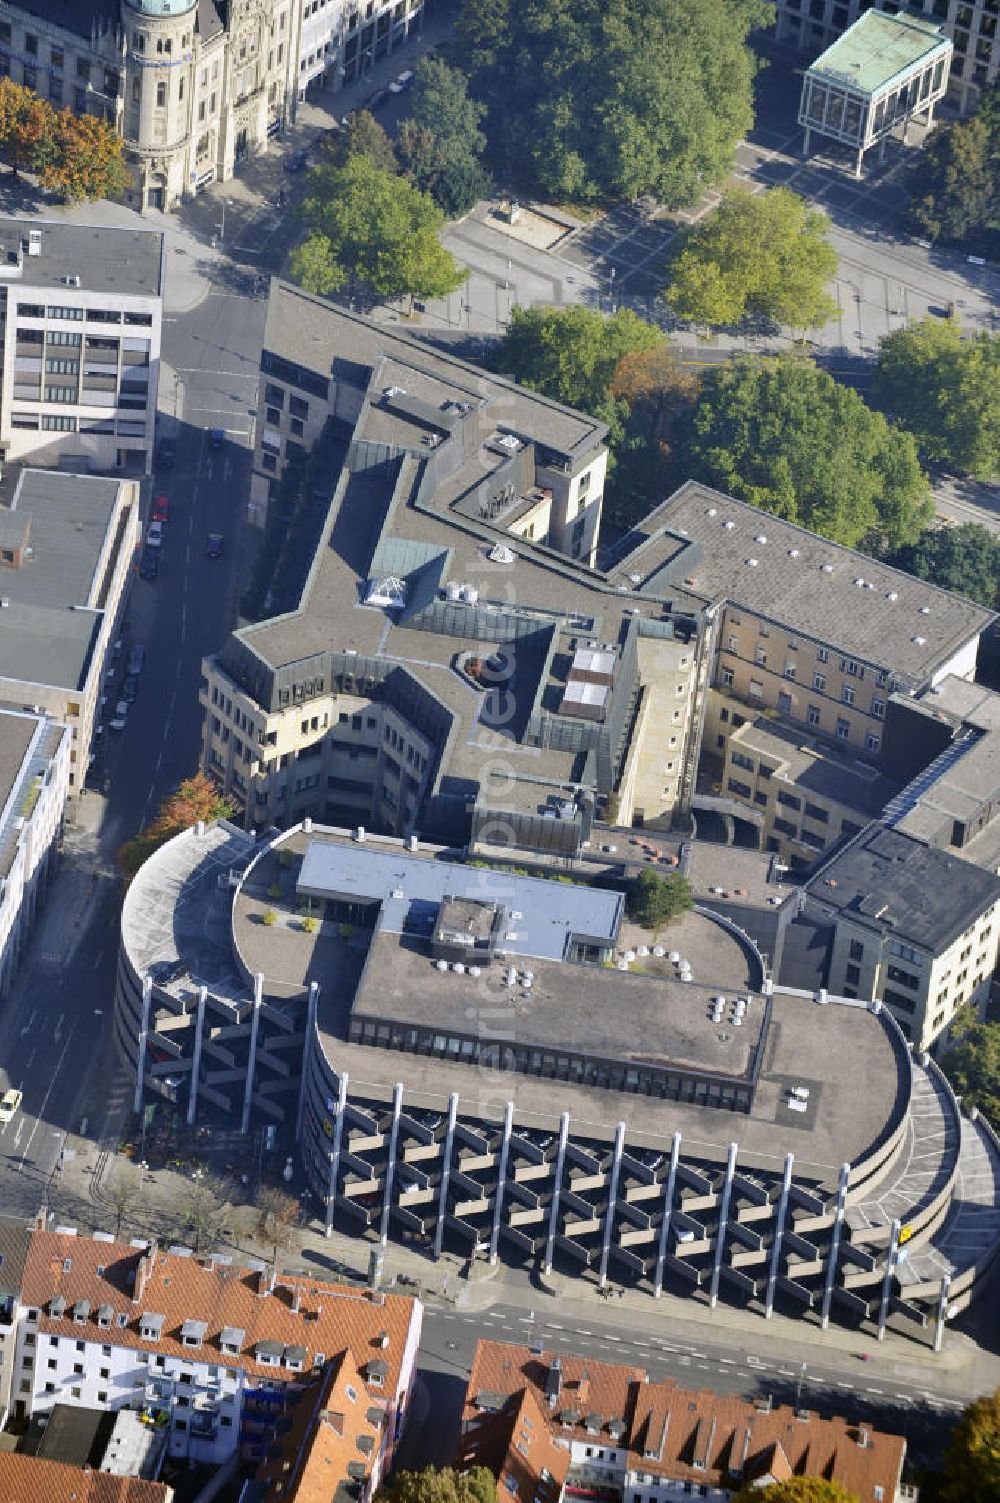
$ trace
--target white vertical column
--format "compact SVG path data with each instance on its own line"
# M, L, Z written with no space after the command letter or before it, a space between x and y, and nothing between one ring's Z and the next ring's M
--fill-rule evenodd
M201 986L199 990L197 1009L196 1029L187 1117L187 1126L195 1126L198 1088L198 1077L200 1068L205 1014L207 998L207 987Z
M437 1222L435 1234L434 1249L435 1256L439 1257L442 1253L448 1189L450 1181L451 1163L459 1097L457 1093L453 1093L450 1098L440 1188Z
M513 1101L508 1101L505 1107L502 1140L495 1195L494 1213L490 1244L489 1260L491 1265L496 1263L498 1255L499 1236L506 1181L507 1167L513 1115Z
M241 1124L241 1132L246 1134L248 1130L252 1096L255 1078L256 1055L260 1013L264 978L263 973L257 972L254 979L254 994L250 1041Z
M318 1003L319 985L316 981L312 981L309 988L306 1027L303 1051L296 1125L296 1141L301 1140L306 1096L307 1076L306 1062L309 1056L312 1038L315 1031L315 1022ZM256 1026L252 1038L256 1039Z
M732 1188L738 1149L737 1142L731 1142L729 1146L726 1174L720 1210L712 1277L710 1287L709 1308L715 1308L717 1302L725 1240L732 1194Z
M826 1329L828 1325L838 1258L850 1172L850 1165L845 1163L841 1169L835 1218L828 1257L827 1271L821 1317L821 1328Z
M608 1202L604 1228L602 1249L599 1273L599 1286L602 1290L606 1284L611 1241L617 1200L617 1194L625 1134L625 1123L620 1121L617 1126L612 1167L608 1192Z
M392 1119L385 1176L385 1181L380 1233L380 1242L383 1247L387 1244L392 1192L394 1184L396 1157L403 1090L402 1082L394 1086L392 1108Z
M149 1018L151 1003L152 979L147 973L142 980L142 1011L138 1043L137 1071L133 1110L136 1114L141 1110Z
M545 1275L550 1274L553 1266L555 1239L568 1136L570 1117L569 1113L562 1113L560 1120L559 1141L554 1173L555 1177L549 1219L548 1233L543 1271Z
M934 1351L939 1352L942 1347L945 1324L947 1318L948 1300L952 1278L951 1274L947 1274L943 1277L940 1298L939 1296L934 1342Z
M678 1131L673 1134L670 1164L665 1186L658 1250L654 1282L654 1297L661 1298L667 1244L671 1223L677 1172L682 1136Z
M790 1153L786 1156L782 1188L778 1204L766 1297L765 1315L768 1319L772 1317L777 1278L780 1266L780 1256L783 1240L793 1171L794 1155Z
M892 1220L891 1237L882 1288L878 1321L877 1340L883 1341L885 1334L892 1281L897 1263L901 1224L899 1220Z
M325 1236L330 1237L332 1233L336 1199L336 1193L349 1077L346 1072L339 1077L339 1089L334 1126L333 1146L330 1157L326 1215Z

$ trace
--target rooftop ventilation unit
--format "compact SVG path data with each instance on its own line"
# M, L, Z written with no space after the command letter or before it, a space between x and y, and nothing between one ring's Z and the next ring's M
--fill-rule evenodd
M723 524L725 530L733 530L736 524L731 520L726 520Z
M400 386L392 385L384 389L384 396L388 399L392 399L397 397L406 395L406 390Z
M766 535L762 534L755 535L755 542L762 545L766 544L767 540Z
M832 574L834 571L834 566L828 562L821 565L821 571L827 574Z
M898 592L894 590L890 590L887 594L887 599L893 602L898 600Z
M754 557L749 557L746 561L747 566L752 567L757 567L759 561Z
M919 608L919 613L922 615L930 615L930 606L924 605Z
M513 564L516 560L516 555L508 546L502 543L497 543L490 551L488 556L491 562L506 565Z
M793 547L788 550L788 556L791 558L795 558L799 556L799 548Z
M508 433L498 434L495 441L497 446L510 452L517 452L522 446L520 441L515 435Z

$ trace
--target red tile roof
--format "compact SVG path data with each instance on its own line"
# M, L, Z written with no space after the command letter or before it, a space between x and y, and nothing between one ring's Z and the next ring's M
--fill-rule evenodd
M257 1474L261 1503L328 1503L340 1492L346 1498L360 1496L367 1486L378 1451L383 1414L375 1411L350 1353L345 1350L329 1363L321 1376L308 1385L296 1402L287 1431L270 1449Z
M265 1341L305 1349L302 1371L309 1372L318 1358L349 1349L355 1364L376 1395L396 1395L408 1333L420 1310L412 1298L391 1294L376 1294L314 1278L281 1274L273 1284L267 1273L158 1250L154 1244L147 1253L130 1245L34 1229L25 1266L21 1298L24 1305L40 1309L38 1331L241 1368L255 1376L287 1376L291 1370L256 1361L256 1344ZM207 1329L199 1347L182 1344L180 1328L186 1319L205 1322ZM142 1338L139 1317L153 1313L164 1316L160 1340ZM221 1350L220 1335L224 1326L245 1332L238 1355ZM81 1323L74 1321L74 1306L82 1299L90 1308ZM60 1295L67 1301L62 1315L50 1313L51 1300ZM111 1307L110 1326L99 1325L101 1307Z
M0 1452L0 1498L3 1503L170 1503L174 1491L164 1484L120 1476L20 1454Z
M498 1435L515 1435L511 1417L524 1394L529 1395L554 1444L587 1439L606 1447L627 1447L629 1470L722 1488L735 1481L808 1474L836 1481L865 1503L874 1503L879 1486L887 1503L895 1496L905 1454L903 1437L781 1406L767 1411L737 1396L684 1390L672 1379L653 1384L641 1368L614 1365L515 1345L480 1341L472 1368L463 1417L463 1458L481 1458L498 1476L509 1452L509 1443L498 1466ZM534 1496L530 1482L518 1494Z

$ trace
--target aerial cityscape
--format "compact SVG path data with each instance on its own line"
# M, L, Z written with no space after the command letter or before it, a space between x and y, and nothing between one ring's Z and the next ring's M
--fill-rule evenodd
M0 31L0 1503L1000 1503L1000 0L574 0L2 0Z

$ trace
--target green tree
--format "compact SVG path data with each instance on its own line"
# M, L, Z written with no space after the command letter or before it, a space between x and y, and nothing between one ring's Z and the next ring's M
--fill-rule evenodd
M610 391L618 365L626 356L665 347L664 334L624 307L609 317L577 304L567 309L514 307L506 334L490 360L494 369L512 375L518 382L566 404L588 412L610 423L614 436L620 436L626 408Z
M402 296L441 297L461 285L466 274L439 242L438 234L445 220L431 199L394 174L376 166L367 155L350 156L342 168L321 166L311 174L311 192L302 209L310 234L291 257L292 273L308 291L326 294L347 283L355 289L364 288L376 300Z
M990 609L1000 609L1000 537L978 524L965 524L954 527L928 528L917 542L888 555L886 561L892 565L938 586L969 598Z
M753 1484L746 1485L734 1498L733 1503L860 1503L857 1494L850 1492L837 1482L816 1477L795 1476L762 1488Z
M990 1394L977 1399L968 1406L953 1429L935 1495L943 1503L995 1503L1000 1496L1000 1388Z
M469 77L471 94L487 106L486 133L498 172L542 195L592 201L603 197L628 198L651 192L671 207L697 200L707 184L722 179L731 167L735 146L752 124L752 93L756 64L745 42L749 29L766 21L766 8L757 0L623 0L612 6L591 0L467 0L456 24L455 58Z
M977 1106L996 1129L1000 1131L1000 1023L980 1022L973 1010L966 1008L958 1013L951 1027L949 1047L942 1060L942 1068L956 1091L968 1106Z
M228 818L234 811L233 800L219 792L214 783L199 771L184 781L164 800L154 821L134 838L123 845L117 853L117 863L127 881L131 880L145 860L170 838L202 821L209 823L214 820Z
M694 900L693 890L689 880L679 873L662 875L647 867L630 883L626 896L626 910L629 917L644 928L656 931L672 919L692 908Z
M910 216L915 230L937 240L962 241L1000 219L1000 87L995 83L983 94L978 112L967 120L939 126L926 142L921 167L922 196L912 202Z
M55 119L54 150L41 172L41 185L68 202L121 197L131 180L124 158L124 143L119 133L105 119L92 115L77 116L68 110L60 110Z
M708 369L703 375L700 401L681 415L673 428L675 474L691 476L845 545L895 549L917 539L933 514L928 481L919 464L915 441L868 407L856 392L841 385L802 356L790 355L777 358L745 357Z
M416 69L412 117L402 123L399 138L399 154L405 176L415 187L429 194L449 219L465 213L489 190L489 177L479 160L487 142L480 126L486 107L468 97L466 77L457 69L450 67L442 58L433 55L422 60Z
M990 479L1000 472L1000 336L983 333L963 339L957 319L928 318L882 337L875 381L875 395L888 414L913 433L925 457L981 479Z
M393 1476L379 1491L377 1498L384 1503L496 1503L497 1491L495 1479L489 1469L479 1466L462 1473L450 1467L438 1469L432 1465L419 1472L401 1472Z
M391 140L382 126L368 110L360 110L351 115L346 126L326 137L324 149L326 164L342 168L352 156L366 156L377 167L388 172L395 172L399 169L396 154Z
M712 214L689 232L671 266L671 279L664 295L680 318L694 322L718 325L736 324L750 314L802 329L821 326L833 316L837 306L825 288L837 270L838 258L828 240L828 218L783 187L757 194L741 188L728 193Z

